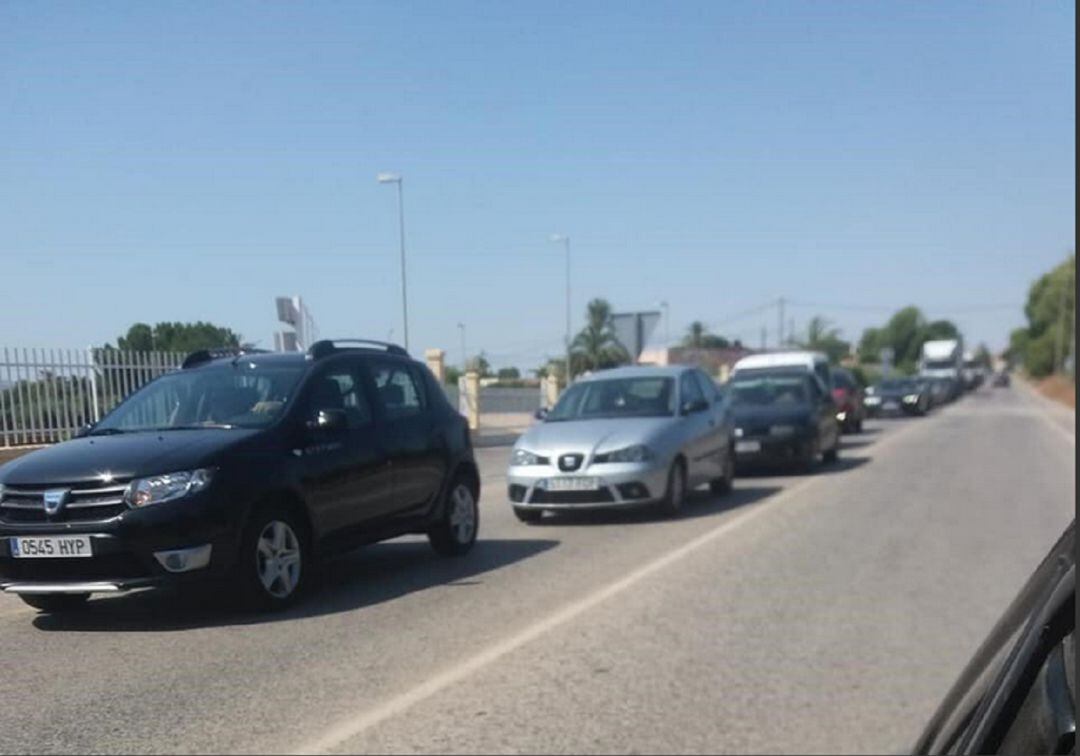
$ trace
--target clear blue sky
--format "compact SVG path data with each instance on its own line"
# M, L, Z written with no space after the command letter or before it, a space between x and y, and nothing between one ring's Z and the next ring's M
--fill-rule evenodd
M231 326L249 339L272 345L275 294L302 294L325 335L401 336L395 196L374 175L387 169L405 174L412 349L441 345L460 360L458 321L466 322L470 350L485 348L495 363L531 366L561 349L564 320L562 249L547 240L554 231L573 237L575 318L592 296L605 296L621 311L670 302L673 335L697 318L756 344L763 324L775 338L775 311L729 321L727 317L781 296L814 304L789 307L799 329L815 312L830 317L852 338L908 302L961 323L968 339L1003 346L1010 328L1020 325L1027 286L1075 247L1075 7L1071 0L1025 0L1013 3L407 2L379 3L92 3L3 2L0 6L0 246L5 310L0 345L82 346L113 339L135 321L206 319Z

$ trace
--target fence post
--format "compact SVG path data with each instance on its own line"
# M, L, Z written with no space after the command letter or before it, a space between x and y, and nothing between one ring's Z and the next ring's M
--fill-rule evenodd
M463 396L465 396L467 411L467 418L470 430L477 430L479 427L479 373L475 371L469 370L465 375Z
M441 384L445 381L445 350L434 348L425 350L425 359L428 367L434 375L437 381Z
M549 408L554 407L559 397L559 382L557 378L549 375L543 382L542 385L545 392L545 405Z
M93 347L87 347L87 355L89 374L89 381L91 397L92 415L92 422L97 423L100 419L100 410L98 396L96 372L96 367L94 359L94 351Z

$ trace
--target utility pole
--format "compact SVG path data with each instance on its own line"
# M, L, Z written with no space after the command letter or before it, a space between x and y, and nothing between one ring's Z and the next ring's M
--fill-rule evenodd
M468 361L466 345L466 329L464 323L459 322L457 325L460 331L461 341L462 363L462 376L468 369Z
M784 340L784 315L785 301L784 297L780 297L778 301L778 329L777 344L778 348L783 348Z
M766 350L767 346L767 327L763 325L761 329L761 349L762 351Z

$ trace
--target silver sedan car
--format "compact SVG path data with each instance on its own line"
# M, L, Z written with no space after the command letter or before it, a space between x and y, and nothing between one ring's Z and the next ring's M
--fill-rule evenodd
M731 419L714 382L701 370L687 366L665 367L627 367L597 372L573 384L552 408L515 443L508 472L508 495L516 516L524 522L537 522L545 511L659 505L672 516L682 509L688 490L707 483L718 493L730 489L734 474Z

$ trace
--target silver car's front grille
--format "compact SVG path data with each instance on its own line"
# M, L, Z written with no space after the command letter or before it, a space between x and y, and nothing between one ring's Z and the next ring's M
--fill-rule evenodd
M97 521L109 519L123 512L127 507L123 497L127 486L113 481L109 485L96 488L84 487L69 487L53 485L5 487L0 502L0 521L10 523ZM65 503L58 513L50 517L45 508L45 491L65 488L69 492Z

